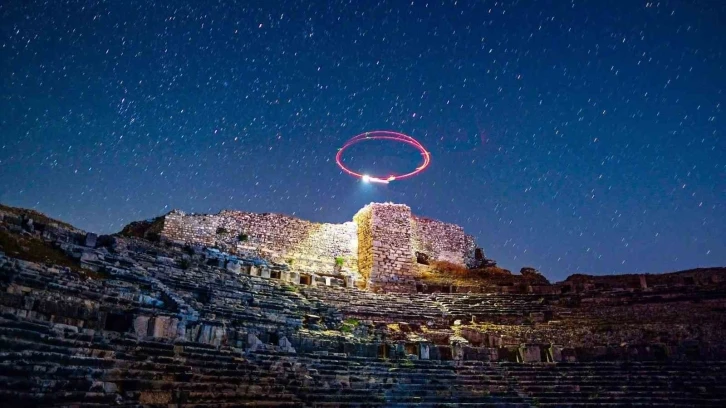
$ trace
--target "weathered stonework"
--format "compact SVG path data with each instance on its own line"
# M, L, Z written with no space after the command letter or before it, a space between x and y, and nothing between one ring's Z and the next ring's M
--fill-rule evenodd
M470 266L473 262L476 245L473 237L464 233L463 228L457 225L446 223L434 219L415 216L411 216L413 247L414 251L420 252L425 254L432 259Z
M367 270L365 275L367 287L374 291L411 292L415 290L415 284L414 279L417 274L412 242L411 213L410 208L404 205L372 203L362 209L354 218L358 226L360 240L367 244L359 248L359 258L366 259Z
M316 223L281 214L265 213L260 214L235 211L223 211L215 215L188 215L179 211L173 211L165 216L161 236L169 240L209 246L224 245L233 252L244 254L250 252L277 262L290 264L299 271L321 274L340 274L335 267L335 257L344 257L344 268L357 269L357 246L356 225L352 222L340 224L327 224ZM241 233L245 235L246 240L240 240Z
M473 237L466 235L460 226L412 215L409 207L401 204L383 203L371 203L356 213L353 221L340 224L320 224L284 215L267 213L260 214L226 210L214 215L199 215L173 211L164 217L160 235L168 240L208 246L218 246L233 253L254 255L289 265L294 272L312 275L353 276L359 285L374 290L411 292L415 287L413 280L420 272L416 262L415 251L424 252L431 260L443 260L468 266L473 258L475 245ZM342 268L335 268L335 257L341 257L345 260ZM238 239L242 233L245 239Z

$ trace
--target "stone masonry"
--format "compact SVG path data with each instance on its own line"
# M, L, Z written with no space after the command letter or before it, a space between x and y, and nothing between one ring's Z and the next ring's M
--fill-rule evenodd
M442 222L431 218L421 217L413 215L411 218L413 246L414 251L421 252L436 260L449 262L471 266L473 262L476 245L473 237L464 233L463 228L457 225Z
M412 243L411 212L408 206L397 204L388 204L372 203L362 209L354 218L358 226L359 241L363 241L367 244L359 247L359 259L364 258L368 269L365 274L367 288L374 291L403 292L411 292L415 290L415 283L416 271Z
M356 225L352 222L340 224L316 223L285 215L270 213L251 213L236 211L223 211L216 215L196 214L186 214L180 211L172 211L164 217L164 223L161 236L168 240L207 246L223 246L231 252L259 256L281 263L288 263L296 270L324 275L332 275L339 274L335 267L335 257L342 257L348 270L357 270L357 248Z
M428 218L414 216L407 205L388 203L371 203L359 211L351 222L340 224L320 224L281 214L265 213L261 214L236 211L223 211L215 215L189 214L175 210L164 216L161 236L167 240L190 244L219 247L233 253L258 256L280 263L287 263L295 272L321 276L351 276L362 286L376 291L411 292L415 287L413 280L419 272L416 262L415 251L423 252L433 260L443 260L463 265L470 265L474 255L475 245L473 237L465 234L460 226ZM336 260L341 256L344 261L342 268L336 268Z

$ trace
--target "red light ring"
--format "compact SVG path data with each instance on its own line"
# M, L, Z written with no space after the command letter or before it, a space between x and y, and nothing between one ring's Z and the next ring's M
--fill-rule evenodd
M423 171L430 163L430 154L423 146L423 145L412 137L401 133L389 131L373 131L357 135L346 142L338 151L336 158L337 165L345 172L350 175L373 182L384 183L388 183L391 181L411 177ZM391 140L408 144L414 147L421 152L423 159L422 163L413 171L408 173L397 175L394 174L384 178L361 174L347 168L342 162L342 155L347 148L355 144L366 140Z

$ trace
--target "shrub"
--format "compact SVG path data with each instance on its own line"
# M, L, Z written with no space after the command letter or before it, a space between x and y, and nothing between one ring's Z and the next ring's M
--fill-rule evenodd
M292 258L288 259L287 259L286 263L290 266L292 267L294 263L295 260Z
M343 266L345 260L342 256L338 256L336 257L335 258L335 265L340 267Z
M216 230L217 235L224 234L228 233L228 230L226 228L222 227L218 227Z
M240 233L237 238L239 242L244 242L248 240L248 235L243 233Z

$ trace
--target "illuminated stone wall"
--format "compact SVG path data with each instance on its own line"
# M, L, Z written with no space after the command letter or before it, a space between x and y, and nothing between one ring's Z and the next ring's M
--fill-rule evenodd
M368 289L375 291L400 292L410 292L415 291L415 279L417 272L412 244L411 211L407 205L384 203L372 203L362 209L354 218L358 224L359 238L365 240L367 245L359 246L359 259L366 259L366 268L370 263L370 271L366 271Z
M473 237L466 235L461 227L427 218L414 216L407 205L388 203L371 203L362 209L353 217L353 221L341 224L320 224L281 214L224 211L213 215L186 214L177 210L165 215L161 236L168 240L216 247L242 256L251 255L291 265L292 269L302 273L337 276L353 275L359 286L374 290L403 292L414 291L414 279L420 271L416 262L416 251L424 253L434 260L443 260L459 264L470 265L473 259L475 246ZM335 270L335 259L339 256L345 259L343 270ZM245 234L247 239L240 240L240 234Z
M361 286L368 286L373 268L374 263L373 258L373 239L371 219L372 219L372 211L370 205L360 210L353 218L354 221L357 226L358 252L358 269L362 279Z
M335 257L342 256L345 260L344 271L357 272L357 229L355 223L331 224L316 223L285 215L268 213L252 213L236 211L224 211L214 215L188 215L182 212L174 211L165 216L164 225L161 235L166 239L208 246L217 246L234 253L258 256L277 262L291 264L294 270L325 275L340 275L335 270ZM245 234L247 239L240 240L239 234Z
M424 217L412 216L413 250L428 255L431 259L450 262L470 266L473 262L476 245L473 237L464 233L463 228L455 224L445 223L437 220Z

